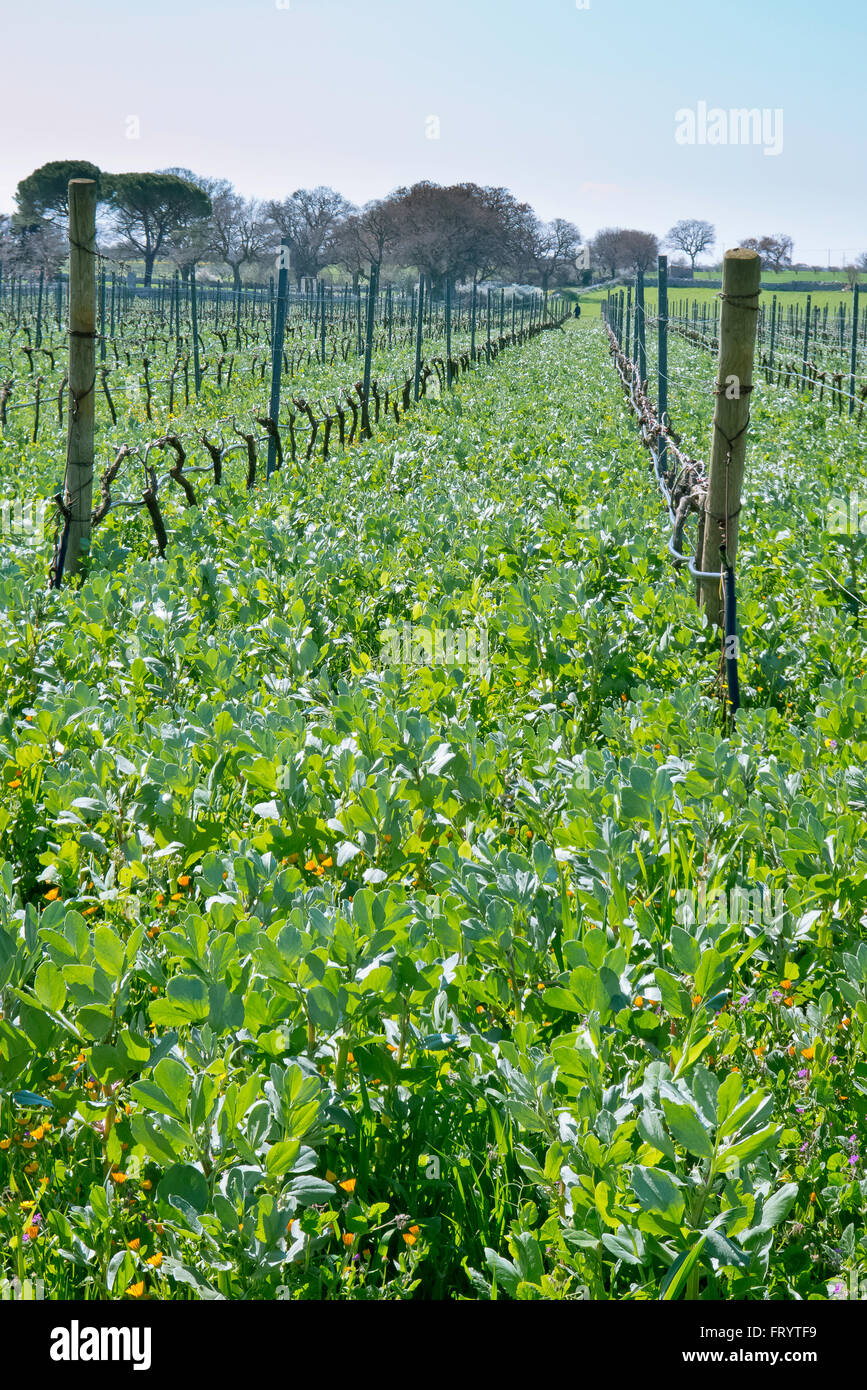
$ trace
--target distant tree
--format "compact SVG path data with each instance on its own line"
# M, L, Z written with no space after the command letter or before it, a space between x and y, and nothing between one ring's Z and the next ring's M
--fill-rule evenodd
M171 230L166 237L162 251L178 268L184 281L189 279L191 268L207 260L214 251L212 218L196 218ZM202 176L185 167L174 166L155 171L160 174L174 176L204 191L212 201L225 190L230 190L232 186L228 180Z
M624 229L608 227L600 230L592 240L590 244L592 261L606 271L609 278L613 278L628 264L627 253L626 231Z
M856 257L855 264L859 270L867 270L867 250Z
M415 265L434 290L441 291L446 282L483 279L514 262L522 253L522 240L527 217L532 215L527 205L519 204L507 189L480 186L470 182L443 187L427 180L408 187L399 188L388 198L394 217L396 258L403 265Z
M691 266L694 272L697 257L714 245L716 238L715 228L709 222L696 219L684 219L676 223L669 231L665 239L665 244L674 249L682 251L690 258Z
M63 264L67 253L67 241L59 227L50 222L44 221L26 225L16 218L0 214L0 258L5 268L17 274L37 275L42 268L48 277L53 277Z
M625 229L623 233L623 264L635 272L645 272L656 266L659 253L659 240L654 234L636 229Z
M44 220L65 222L68 218L68 184L71 179L92 179L97 185L97 194L100 195L102 174L98 166L86 160L61 160L46 163L35 170L18 184L15 195L19 219L26 224L34 224Z
M574 224L560 217L548 223L544 223L534 216L528 222L526 239L523 245L524 255L522 259L532 276L537 279L543 291L547 292L552 283L561 284L574 279L574 263L580 240L579 230Z
M271 219L267 216L264 203L254 199L245 199L229 185L212 194L212 214L209 220L209 247L232 271L234 289L240 289L242 281L240 269L247 264L260 262L269 248L273 248L280 237Z
M338 191L325 186L318 186L313 189L298 189L282 202L270 201L264 210L290 248L292 268L297 285L304 276L317 276L324 267L333 261L339 228L344 220L357 209Z
M144 284L151 285L155 260L175 232L211 215L211 198L203 189L175 175L144 172L102 176L112 214L114 228L121 238L118 250L142 256L145 265Z
M757 251L760 256L763 268L770 269L776 274L785 268L791 268L792 262L793 239L789 236L782 234L764 236L760 238L746 238L740 242L743 248Z
M342 220L336 232L332 252L335 262L347 269L352 277L353 285L357 285L359 278L368 273L371 265L380 269L386 256L396 250L398 242L398 224L393 204L387 199L368 202L361 211L352 213Z

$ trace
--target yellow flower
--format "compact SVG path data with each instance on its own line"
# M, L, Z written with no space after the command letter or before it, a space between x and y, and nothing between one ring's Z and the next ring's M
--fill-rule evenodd
M146 1260L146 1263L156 1269L160 1267L164 1258L161 1253L157 1252Z
M12 1141L10 1138L6 1138L0 1141L0 1150L7 1150L11 1147Z
M320 863L323 867L328 868L333 866L333 860L332 856L328 855L329 856L320 856Z
M812 1047L801 1049L801 1055L808 1060L813 1060L815 1055L815 1049Z
M183 893L177 893L172 895L171 896L171 901L174 902L183 901Z
M55 887L45 893L44 896L47 901L54 901L60 896L60 892L59 888Z
M37 1171L38 1171L38 1164L35 1160L25 1166L24 1169L25 1174L29 1175Z
M135 1298L141 1297L144 1292L145 1286L144 1282L143 1281L130 1285L126 1290L126 1295Z
M356 1185L356 1178L350 1178L339 1183L339 1186L348 1193L353 1193Z
M133 1251L138 1251L140 1247L141 1243L140 1238L135 1238L128 1242L128 1248Z
M305 870L310 871L315 871L318 866L316 860L312 858L305 863Z
M22 784L21 778L17 778L8 783L9 789L15 789L19 788Z
M31 1131L32 1140L39 1141L44 1137L45 1129L45 1125L39 1125L35 1130Z
M325 1180L333 1184L337 1182L337 1174L330 1170L326 1170L325 1176Z
M142 1189L146 1191L151 1190L153 1185L151 1179L145 1179L141 1184Z

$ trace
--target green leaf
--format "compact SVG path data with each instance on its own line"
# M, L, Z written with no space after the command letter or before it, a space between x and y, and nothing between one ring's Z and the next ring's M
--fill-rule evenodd
M54 1012L58 1012L62 1009L66 999L67 991L61 970L51 962L46 960L39 966L34 979L34 989L37 997L44 1006Z
M659 966L654 972L655 978L660 990L663 1010L674 1017L687 1017L690 1012L690 1000L687 993L670 973Z
M667 1219L676 1222L681 1220L685 1207L685 1200L682 1192L671 1176L663 1170L635 1165L632 1174L632 1187L640 1204L645 1211L661 1215Z
M712 1158L713 1147L708 1134L695 1112L686 1104L676 1104L663 1097L662 1104L668 1126L675 1140L689 1152L700 1158Z
M196 1213L201 1214L207 1209L209 1200L208 1184L202 1172L190 1164L173 1164L164 1174L157 1189L157 1199L170 1204L175 1195L191 1206Z
M704 1246L706 1237L702 1236L692 1248L679 1254L667 1271L662 1283L659 1297L661 1301L672 1301L677 1299L687 1280Z
M301 1148L300 1140L291 1139L279 1141L271 1146L267 1154L265 1162L266 1171L270 1177L281 1177L291 1170L298 1158Z

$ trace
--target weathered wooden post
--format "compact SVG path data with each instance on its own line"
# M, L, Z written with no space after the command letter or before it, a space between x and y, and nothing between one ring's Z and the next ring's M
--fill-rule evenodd
M737 550L742 481L744 472L761 276L761 259L755 251L739 248L726 252L723 265L718 363L707 494L700 532L701 552L699 570L716 575L723 568L722 551L728 566L733 567ZM700 604L713 624L722 625L723 608L719 578L698 580Z
M94 444L95 332L96 324L96 244L95 231L96 185L94 180L76 179L68 183L69 221L69 336L67 454L63 501L69 510L67 538L62 572L70 574L78 572L81 560L90 554Z
M452 380L451 356L452 352L452 316L451 293L451 278L449 273L446 280L445 316L446 350L446 377L447 387L451 388Z

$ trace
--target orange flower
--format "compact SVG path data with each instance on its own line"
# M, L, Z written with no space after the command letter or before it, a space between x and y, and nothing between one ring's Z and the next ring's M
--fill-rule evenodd
M165 900L165 895L162 893L158 893L156 901L158 906L162 906Z
M788 979L783 979L781 982L781 989L788 991L792 988L792 981Z
M44 1137L45 1131L45 1125L39 1125L35 1130L31 1131L31 1135L32 1139L38 1142Z
M25 1174L29 1175L37 1171L38 1171L38 1162L34 1161L24 1166L24 1170Z
M788 996L783 1000L784 1006L788 1008L793 1007L795 1002L793 996Z
M15 789L19 788L22 784L21 778L16 778L8 783L9 789Z
M849 1016L844 1016L839 1026L842 1028L849 1028L850 1020Z
M795 1050L794 1045L789 1045L787 1052L790 1057L793 1057L795 1054Z
M333 866L333 859L331 855L325 856L320 856L320 863L323 867L328 868Z
M0 1141L0 1150L8 1150L11 1146L12 1142L11 1138L6 1138Z
M110 1175L112 1181L116 1184L124 1184L128 1179L128 1175L117 1170Z
M383 839L385 843L391 843L392 839L391 834L383 834Z
M37 1238L39 1234L39 1224L30 1224L25 1229L25 1234L32 1240Z
M178 885L183 888L189 887L190 882L190 875L185 874L178 877Z
M644 1002L644 998L640 995L636 995L634 1001L634 1006L639 1009L643 1007Z
M149 1179L145 1179L141 1184L142 1189L148 1191L152 1189L152 1181Z
M60 888L54 887L47 891L44 896L47 901L53 901L60 897Z
M145 1286L143 1281L128 1286L125 1292L127 1296L136 1298L141 1297L144 1292Z
M138 1251L140 1247L141 1243L141 1238L135 1238L128 1242L128 1248L133 1251Z
M477 1014L483 1014L485 1011L484 1005L478 1004L476 1007Z
M760 1059L764 1053L766 1049L763 1045L758 1045L754 1050L754 1055Z
M97 910L97 906L93 905L84 909L83 915L88 916L95 914Z
M817 1195L815 1191L812 1191L810 1194L809 1200L811 1204L815 1203L817 1199Z
M692 997L692 1004L694 1007L701 1003L702 999L702 995L697 994Z
M339 1186L344 1190L350 1194L354 1192L356 1184L356 1180L355 1177L339 1182Z
M315 871L318 867L316 859L310 858L305 864L305 870L310 871Z
M176 893L171 895L171 902L177 902L183 900L183 893Z
M146 1263L156 1269L160 1267L164 1258L161 1253L157 1252L155 1254L147 1259Z
M813 1060L815 1055L815 1051L813 1047L801 1048L801 1056L808 1060Z
M350 1246L353 1244L354 1238L352 1234L347 1232L342 1235L342 1243L346 1246Z

